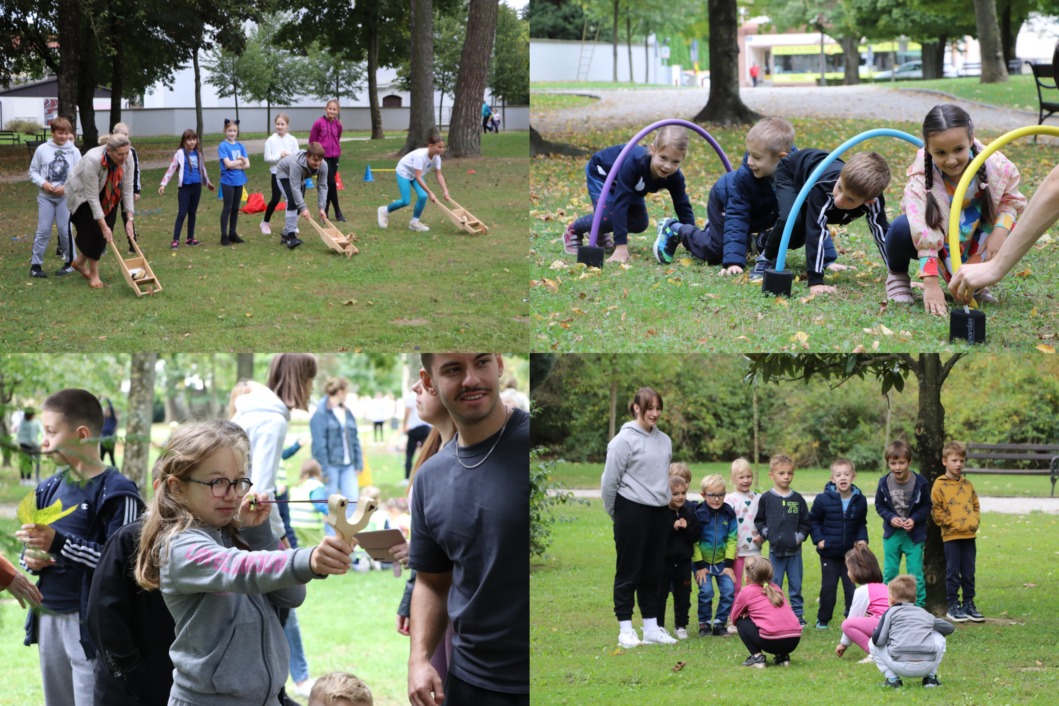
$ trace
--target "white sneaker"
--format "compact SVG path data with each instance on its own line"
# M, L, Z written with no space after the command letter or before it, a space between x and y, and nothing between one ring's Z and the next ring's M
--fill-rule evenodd
M271 231L270 224L264 221L260 225L260 230L263 235L271 235Z
M388 227L388 216L389 214L387 206L382 206L377 209L378 217L378 223L379 227L384 228Z
M670 636L664 628L660 627L650 629L644 629L642 643L645 644L676 644L677 640Z
M412 219L409 224L409 229L414 231L423 232L428 232L430 228L417 219Z
M316 680L314 679L308 679L300 685L295 684L294 693L297 697L307 698L310 696L312 688Z
M681 640L688 639L688 634L685 628L676 628L676 637Z
M618 642L620 647L625 648L633 648L641 645L641 642L634 631L625 631L623 630L619 632L619 638Z
M873 654L869 654L864 658L856 663L861 664L874 664L875 662Z

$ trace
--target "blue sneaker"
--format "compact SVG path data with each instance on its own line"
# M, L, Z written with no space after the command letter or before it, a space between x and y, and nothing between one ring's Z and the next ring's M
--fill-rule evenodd
M829 626L827 622L820 621L818 620L815 625L816 629L828 629Z
M953 622L958 623L966 622L970 619L964 611L961 605L957 602L951 602L945 618Z
M671 229L671 225L680 222L676 219L666 219L658 222L657 231L657 237L653 247L653 251L656 259L660 264L666 265L673 263L673 257L680 242L680 235Z
M969 620L976 622L984 622L985 620L984 615L979 612L975 606L973 600L965 600L962 606L962 611Z
M749 275L749 281L762 281L766 270L773 269L775 264L772 260L766 259L763 255L759 255L756 260L753 268Z

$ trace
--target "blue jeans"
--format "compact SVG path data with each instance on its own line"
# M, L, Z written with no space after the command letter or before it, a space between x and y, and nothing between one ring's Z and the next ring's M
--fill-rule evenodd
M428 198L427 192L420 185L417 180L409 180L398 174L396 178L400 190L401 198L393 202L386 207L389 213L409 205L411 200L411 189L414 189L417 195L417 199L413 214L414 219L419 219L426 205Z
M716 613L716 624L723 627L726 623L733 605L735 592L733 579L723 573L725 567L723 563L707 565L707 575L704 582L699 586L698 601L698 621L700 625L711 625L711 613L714 591L712 579L716 579L718 590L720 594Z
M795 614L799 619L803 619L803 598L801 592L803 573L802 556L800 552L791 556L780 557L770 555L769 559L773 569L773 583L782 588L784 575L786 575L788 583L787 591L792 609Z
M329 495L340 494L349 500L350 504L347 508L347 513L351 515L355 508L355 504L359 496L358 475L352 464L347 466L326 466L323 470ZM325 528L326 536L334 536L334 529L328 523Z
M309 671L301 638L300 629L295 610L291 608L284 628L284 632L290 649L290 661L289 665L291 677L295 683L305 682L309 677Z

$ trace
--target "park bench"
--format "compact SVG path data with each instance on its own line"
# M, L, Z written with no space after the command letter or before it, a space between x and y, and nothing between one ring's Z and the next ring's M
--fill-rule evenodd
M13 131L3 130L0 133L0 143L17 144L21 142L21 134Z
M46 140L40 139L27 139L24 144L25 144L30 155L31 160L36 151L38 147L46 142Z
M1053 498L1056 483L1059 478L1059 444L1027 444L1023 443L1001 444L990 444L971 442L967 443L967 458L963 473L995 474L1004 475L1050 475ZM1008 467L997 468L1000 464ZM1025 467L1031 463L1034 467Z
M1043 121L1059 111L1059 92L1054 77L1052 64L1035 64L1027 62L1030 66L1034 78L1038 95L1039 109L1039 118L1038 125L1043 125Z

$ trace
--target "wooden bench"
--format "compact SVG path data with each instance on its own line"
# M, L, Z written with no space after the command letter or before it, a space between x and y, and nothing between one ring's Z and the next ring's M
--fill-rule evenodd
M13 131L2 130L0 133L0 142L8 143L13 145L21 142L21 134Z
M967 461L962 473L996 474L1003 475L1050 475L1053 498L1056 483L1059 478L1059 444L989 444L971 442L967 443ZM1004 464L1004 468L998 468L999 462L1013 462ZM1031 463L1033 467L1026 466Z
M1035 81L1039 105L1039 118L1038 125L1043 125L1043 121L1059 111L1059 89L1056 84L1052 64L1037 64L1026 62L1030 67ZM1033 140L1037 142L1037 135Z
M36 139L27 139L24 144L25 144L30 155L31 160L38 147L46 142L46 140Z

